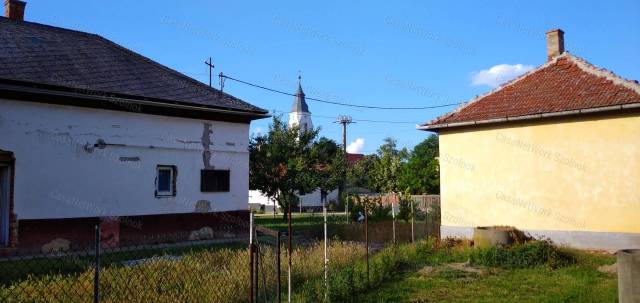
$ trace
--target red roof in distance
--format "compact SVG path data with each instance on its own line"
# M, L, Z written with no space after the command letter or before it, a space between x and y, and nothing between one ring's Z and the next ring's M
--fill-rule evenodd
M347 153L346 155L347 157L347 164L348 166L352 166L356 163L364 158L364 155L362 154Z

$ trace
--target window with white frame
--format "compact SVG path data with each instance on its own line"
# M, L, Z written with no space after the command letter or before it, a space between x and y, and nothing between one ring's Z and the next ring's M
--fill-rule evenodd
M168 197L177 195L175 190L176 184L176 170L175 166L163 165L158 165L157 168L156 184L156 188L155 193L156 197Z

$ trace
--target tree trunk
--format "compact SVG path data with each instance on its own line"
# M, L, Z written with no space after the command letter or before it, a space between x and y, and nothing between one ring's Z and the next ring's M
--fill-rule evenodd
M279 202L280 205L283 210L282 215L283 213L283 219L286 223L288 216L289 203L291 203L288 199L286 194L282 194L280 198L281 199Z

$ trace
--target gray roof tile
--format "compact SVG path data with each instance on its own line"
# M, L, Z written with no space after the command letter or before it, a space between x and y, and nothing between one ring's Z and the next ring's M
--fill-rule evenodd
M211 107L262 113L266 111L230 95L217 90L123 47L98 35L29 22L11 20L0 16L0 79L24 81L86 90L90 90L152 98Z

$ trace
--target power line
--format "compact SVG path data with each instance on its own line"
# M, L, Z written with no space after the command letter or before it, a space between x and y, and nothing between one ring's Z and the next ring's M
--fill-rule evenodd
M395 110L417 110L439 108L458 105L463 104L463 102L454 103L438 105L421 107L388 107L374 106L353 104L324 100L316 98L306 97L306 100L310 100L330 104L351 107L363 108L372 109ZM290 96L295 96L295 94L289 93L282 91L270 88L260 85L241 80L228 76L224 75L223 77L243 84L273 92L282 94Z
M381 120L361 119L352 119L352 121L359 122L379 123L398 124L409 124L413 125L420 124L419 122L401 121L393 121ZM339 117L335 116L328 116L313 114L310 115L313 117L320 118L324 118L334 120L339 119ZM289 112L278 110L272 110L276 113L280 113L285 114L289 113Z

